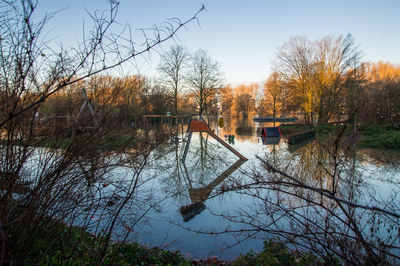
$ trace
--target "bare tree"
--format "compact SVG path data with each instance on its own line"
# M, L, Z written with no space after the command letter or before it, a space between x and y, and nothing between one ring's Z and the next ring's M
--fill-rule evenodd
M371 264L375 265L390 264L398 264L400 257L398 253L400 236L398 232L400 215L398 191L399 187L398 178L394 177L382 181L373 169L365 167L361 158L349 139L344 138L345 129L341 128L334 137L315 143L310 143L298 150L291 150L289 154L285 151L258 157L262 167L258 167L252 172L247 173L248 181L242 177L227 184L225 189L237 191L253 198L252 209L245 208L237 213L223 214L228 220L244 224L240 230L235 231L250 237L269 238L276 237L300 251L310 251L329 263L342 263L352 265ZM384 195L375 190L377 178L392 189ZM235 232L234 230L227 230L220 233ZM393 168L398 172L398 163Z
M305 38L297 37L293 37L282 46L277 54L277 61L275 62L273 67L275 72L279 73L285 83L285 87L288 91L288 96L287 101L290 101L293 105L302 110L307 117L312 112L314 103L313 102L313 91L311 90L312 78L312 70L313 54L311 42Z
M208 110L209 105L212 103L211 101L216 94L215 94L218 89L222 87L222 73L220 72L220 68L217 62L213 61L212 59L205 50L199 50L192 56L186 77L187 83L194 94L198 106L198 110L200 114Z
M352 36L350 34L345 37L341 36L336 37L328 36L322 39L316 43L316 53L314 73L314 85L316 98L315 103L316 103L315 110L318 114L318 119L319 123L324 124L328 122L331 117L334 110L337 109L345 94L343 87L347 72L359 67L360 52Z
M335 110L342 100L341 98L345 93L342 88L346 73L351 68L357 67L359 63L360 52L351 35L345 37L341 36L335 37L328 36L318 41L312 42L303 37L296 37L291 39L282 46L277 55L277 59L273 69L281 75L288 95L287 100L294 106L303 110L307 121L314 122L313 113L318 113L318 122L323 124L329 121L333 110Z
M172 91L173 102L174 110L175 114L178 114L178 97L182 87L184 79L183 75L186 62L188 58L188 54L183 46L177 45L170 48L169 52L165 52L161 55L160 62L158 68L159 71L164 77L163 83Z
M237 113L236 115L242 114L244 118L247 118L255 109L255 104L256 96L258 88L258 84L256 83L252 83L254 84L246 85L240 85L234 88L234 96L233 100L234 104L234 108Z
M110 1L110 12L97 12L91 17L95 28L89 32L78 48L65 49L61 47L59 52L54 52L47 42L40 38L41 31L52 16L48 15L38 23L34 24L31 17L37 6L37 2L27 0L22 2L20 6L16 3L4 3L2 10L2 14L5 19L1 31L8 33L1 38L3 58L2 62L4 90L8 92L14 91L18 99L22 96L22 92L35 91L39 93L32 101L23 107L16 104L9 104L14 107L8 112L6 117L0 123L0 127L20 114L37 106L53 94L71 84L122 65L135 57L142 55L174 36L178 30L188 23L197 19L198 12L190 19L184 22L176 20L155 28L150 33L154 36L150 37L148 32L144 33L146 38L143 49L137 49L131 34L127 31L128 39L122 34L116 35L110 32L110 28L115 22L118 10L118 2Z
M124 27L125 31L119 34L110 31L118 14L118 2L110 1L108 10L91 14L93 28L86 32L78 47L58 48L43 34L47 23L55 14L46 14L41 21L35 21L38 2L30 0L21 1L1 1L0 6L0 91L1 97L0 130L1 134L0 161L0 263L23 263L29 254L38 252L44 260L63 235L59 234L63 225L79 225L84 229L95 228L92 217L101 213L104 220L97 221L98 234L103 228L105 233L105 250L118 218L132 197L140 181L140 173L150 152L161 139L144 138L133 132L130 136L138 141L134 152L129 156L123 156L116 152L125 150L124 145L114 145L113 152L107 147L110 142L115 144L117 134L112 134L103 126L106 120L110 125L111 109L97 107L95 116L101 114L100 122L88 129L88 121L83 118L77 126L85 128L84 134L68 138L65 134L53 136L45 131L52 126L41 117L40 108L51 97L75 84L85 84L86 79L121 66L138 56L143 55L174 36L178 30L197 18L198 12L187 21L173 20L165 24L143 32L145 41L142 45L136 46L129 27ZM120 164L131 166L132 181L124 191L114 179L108 180L110 171ZM37 239L45 236L49 244L45 250L38 251L32 249ZM109 211L112 204L105 199L115 197L120 199L115 212ZM111 92L103 102L114 101L118 95ZM72 129L66 123L63 134Z

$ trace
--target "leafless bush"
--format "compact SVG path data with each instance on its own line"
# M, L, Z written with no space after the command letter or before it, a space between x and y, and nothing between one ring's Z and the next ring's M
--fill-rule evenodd
M359 152L354 147L352 137L346 137L344 128L332 139L321 140L319 144L310 143L301 149L290 152L275 150L270 154L258 158L261 164L261 169L256 169L239 180L232 180L221 193L232 190L254 198L254 205L237 213L222 214L233 222L243 224L242 230L228 230L219 233L234 232L240 233L245 237L253 237L268 238L277 237L296 249L310 251L333 263L339 262L347 264L397 264L399 260L399 220L400 216L399 203L399 181L394 178L387 180L381 180L379 171L373 170L365 166ZM390 187L383 192L379 190L378 186Z
M174 36L178 30L197 18L203 8L187 21L181 21L177 19L143 32L145 40L142 45L136 46L129 27L122 33L116 34L110 30L115 23L118 11L118 2L110 1L108 10L90 14L92 28L84 34L84 38L76 48L56 47L44 37L45 26L55 14L48 14L40 21L33 20L38 3L32 0L2 1L0 5L0 95L1 101L0 126L1 136L0 159L0 263L23 263L40 235L46 234L51 241L47 244L50 252L54 243L60 242L59 227L65 225L79 226L84 229L102 228L105 239L103 251L100 255L104 257L113 231L126 205L134 199L134 195L140 181L140 174L150 153L163 138L142 138L131 131L129 136L136 140L129 151L119 142L121 135L110 134L110 122L107 128L103 126L112 113L104 104L96 113L72 124L70 128L66 127L62 130L74 130L78 127L85 128L95 115L98 121L80 134L73 134L68 138L69 134L52 135L53 121L40 119L40 108L50 97L72 85L109 70L119 67L138 56L142 55ZM129 168L129 182L121 184L111 177L117 166ZM112 101L116 94L112 93L105 100ZM94 215L101 213L102 220L93 219ZM110 143L119 149L109 148ZM123 154L116 152L124 150Z

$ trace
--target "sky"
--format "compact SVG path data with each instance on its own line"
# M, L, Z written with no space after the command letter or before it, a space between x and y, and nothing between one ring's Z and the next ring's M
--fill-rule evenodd
M320 39L328 35L345 35L351 33L363 54L363 61L377 62L382 61L400 65L400 0L394 0L240 0L121 0L117 19L121 26L128 24L135 29L146 28L163 23L171 18L179 18L183 21L193 16L204 3L206 10L200 13L197 22L192 22L179 32L175 39L161 45L159 51L168 50L171 45L180 44L193 52L199 49L205 49L215 61L219 62L225 77L225 82L234 85L242 83L260 82L266 79L271 72L271 64L279 47L294 36L304 36L312 40ZM106 0L39 0L38 17L45 12L58 11L48 25L49 35L55 42L74 45L82 36L83 22L89 20L87 13L107 8ZM154 52L142 59L138 60L134 68L128 68L132 74L157 75L156 68L159 61L158 52Z

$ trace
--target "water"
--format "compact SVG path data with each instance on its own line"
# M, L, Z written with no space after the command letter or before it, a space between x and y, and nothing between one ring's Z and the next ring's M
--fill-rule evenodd
M123 214L116 232L115 239L121 239L128 227L132 229L128 239L150 246L156 246L171 250L178 250L188 257L197 259L215 256L224 259L232 259L250 250L261 251L264 240L277 236L277 232L283 228L289 230L291 220L286 216L278 222L270 220L280 212L269 213L273 208L265 204L275 202L279 196L266 185L260 188L254 185L254 175L268 177L269 173L262 167L263 163L257 157L267 160L274 166L300 178L304 182L325 188L332 187L328 173L334 170L329 152L331 143L329 139L318 142L309 140L297 145L288 145L284 138L264 141L260 138L256 128L263 126L272 126L267 123L257 123L237 121L225 121L225 127L217 130L215 120L210 125L223 140L228 135L235 135L235 142L231 145L249 160L243 163L231 152L205 133L194 133L190 145L189 151L184 165L180 161L184 143L182 137L179 142L168 141L155 150L141 174L142 180L132 204ZM337 183L340 194L345 197L359 197L356 202L360 204L374 204L378 201L398 202L397 194L392 194L398 190L400 175L396 153L373 150L359 150L341 159L335 169L342 172L342 176L353 176L352 180L358 180L356 189L347 182ZM124 182L129 182L132 175L128 172L115 174ZM291 206L298 206L302 204L301 200L282 198L291 202ZM385 240L393 234L381 229L380 237ZM366 224L365 230L371 227L367 219L368 215L358 221ZM239 184L243 186L250 184L249 189L236 190ZM298 214L310 211L303 208ZM241 166L234 171L233 166ZM257 230L258 226L267 230ZM393 237L399 238L397 232Z
M230 178L241 178L244 165L251 165L250 161L245 162L242 166L225 179L221 175L235 163L239 160L235 155L211 138L203 134L203 140L199 134L194 134L190 146L188 155L186 159L186 166L176 161L176 152L183 143L173 149L150 167L157 172L158 177L147 184L149 188L158 188L154 193L161 199L166 198L159 208L160 212L152 211L148 214L146 223L138 225L134 239L142 243L167 248L171 250L179 250L184 254L194 258L204 258L215 255L226 259L233 258L239 254L247 252L251 248L258 251L262 246L262 240L247 240L226 250L230 246L236 244L243 237L223 232L227 230L238 230L243 229L242 225L238 226L229 222L220 215L245 206L251 206L252 198L241 195L233 192L218 194L216 189L225 185ZM185 216L179 211L186 206L193 207L194 211L191 218L185 221ZM237 141L234 146L238 151L243 144L241 151L246 156L250 155L244 152L245 144ZM198 207L195 205L202 200L202 206Z

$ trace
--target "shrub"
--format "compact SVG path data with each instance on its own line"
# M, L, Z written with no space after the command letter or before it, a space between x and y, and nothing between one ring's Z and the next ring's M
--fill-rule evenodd
M290 252L288 248L279 240L274 240L270 239L270 240L264 242L264 246L263 251L257 254L251 250L250 252L237 258L233 263L233 265L323 265L324 263L319 259L315 256L309 253L304 253Z

